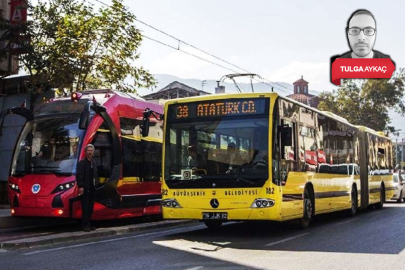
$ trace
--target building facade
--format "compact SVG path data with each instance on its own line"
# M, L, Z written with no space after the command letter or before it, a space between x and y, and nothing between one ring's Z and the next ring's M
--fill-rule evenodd
M211 93L202 91L186 85L177 81L174 81L168 85L155 93L144 95L143 98L147 100L158 100L162 99L165 100L179 98L195 96L207 95Z
M26 1L16 0L0 0L0 14L1 18L6 20L13 24L17 23L26 22ZM18 56L9 54L5 57L0 59L0 76L3 77L14 74L17 74L19 69ZM9 43L8 39L6 41L0 41L0 49L4 49ZM0 33L1 36L6 32L4 31Z

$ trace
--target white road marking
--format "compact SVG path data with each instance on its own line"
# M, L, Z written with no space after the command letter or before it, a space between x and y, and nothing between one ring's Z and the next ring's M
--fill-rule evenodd
M350 220L338 223L335 225L340 225L348 223L359 219L360 218L353 218L355 219L350 219Z
M36 251L22 254L25 255L32 255L40 253L55 251L73 248L81 247L95 244L102 243L111 242L136 238L153 235L160 234L168 233L183 230L189 230L201 228L203 228L206 226L200 225L198 226L183 228L181 228L169 230L143 234L132 236L117 238L97 241L80 244L75 245L56 248Z
M204 266L198 266L194 267L185 269L186 270L198 270L204 268Z
M286 238L285 239L270 243L265 245L266 246L272 246L282 243L298 238L305 236L311 233L302 233L304 234L297 235L292 237Z

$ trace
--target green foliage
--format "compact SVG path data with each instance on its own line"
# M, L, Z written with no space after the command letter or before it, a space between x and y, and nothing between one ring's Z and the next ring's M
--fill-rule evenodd
M318 109L332 112L347 119L351 123L357 125L363 125L378 131L389 130L392 132L396 129L390 125L389 110L393 109L397 112L403 115L405 114L405 104L403 100L404 96L404 79L403 72L396 74L390 79L378 79L358 80L350 79L344 80L341 86L337 89L330 92L322 92L320 95L320 101Z
M38 92L50 87L62 89L67 87L73 91L80 91L90 88L114 88L120 91L129 92L135 92L137 87L149 87L155 84L154 78L148 71L141 67L135 67L135 62L139 57L137 50L142 40L141 32L135 27L135 16L123 5L122 0L113 0L111 6L101 8L95 12L90 2L73 0L39 0L37 6L29 6L29 11L32 15L32 20L20 31L20 35L29 37L30 42L20 45L25 53L19 56L22 66L32 77L31 85ZM133 78L133 83L129 84L123 81L128 78ZM4 24L3 29L7 29L7 23ZM0 30L3 24L0 23ZM5 51L0 54L8 53Z

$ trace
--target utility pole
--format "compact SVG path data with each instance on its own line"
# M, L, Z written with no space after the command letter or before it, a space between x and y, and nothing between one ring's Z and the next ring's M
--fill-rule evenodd
M208 84L206 82L206 80L203 80L202 83L202 92L203 90L204 85Z
M401 144L402 150L402 155L401 162L400 166L402 166L402 162L404 161L404 146L405 138L402 138L402 146Z

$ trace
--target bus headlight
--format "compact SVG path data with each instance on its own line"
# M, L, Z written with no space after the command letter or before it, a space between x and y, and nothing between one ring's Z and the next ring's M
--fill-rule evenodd
M182 208L179 203L178 203L176 199L166 199L162 200L162 207L175 208Z
M270 199L264 199L258 198L260 199L255 199L251 206L251 208L266 208L273 207L275 205L275 201Z

